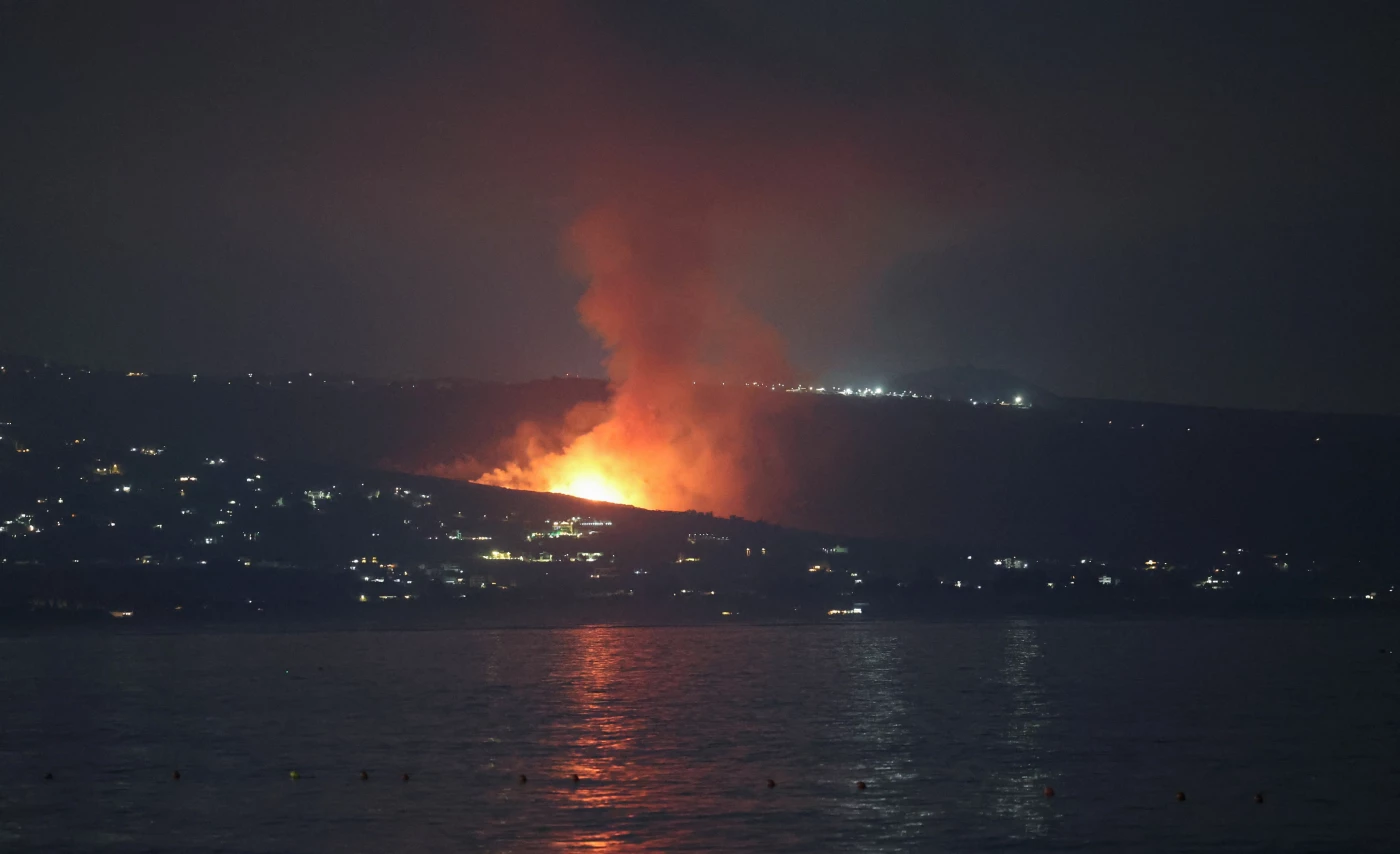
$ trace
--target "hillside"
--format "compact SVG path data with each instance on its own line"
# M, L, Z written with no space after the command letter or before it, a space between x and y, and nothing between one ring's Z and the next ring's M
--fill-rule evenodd
M796 528L844 534L1016 550L1135 556L1145 551L1251 548L1386 559L1400 550L1400 532L1391 522L1400 509L1400 419L1257 412L1067 399L1052 407L981 406L925 400L790 395L801 400L761 425L773 477L771 495L756 495L757 517ZM306 376L237 378L135 377L52 368L0 375L0 410L75 436L99 430L117 444L150 442L192 453L257 454L271 459L416 473L453 471L466 477L508 459L507 441L522 420L556 425L576 402L604 400L606 388L598 381L559 379L516 385L451 382L384 383Z
M1386 420L1207 411L1070 401L1054 410L811 394L764 426L798 500L774 507L768 522L689 512L661 512L423 476L408 471L474 456L490 465L519 417L558 418L576 401L597 398L598 383L554 381L512 387L457 383L377 384L341 378L162 378L8 366L0 378L0 613L123 616L162 620L318 613L360 621L482 620L496 623L839 619L1004 612L1190 612L1328 605L1373 608L1395 600L1388 514L1394 509L1394 425Z

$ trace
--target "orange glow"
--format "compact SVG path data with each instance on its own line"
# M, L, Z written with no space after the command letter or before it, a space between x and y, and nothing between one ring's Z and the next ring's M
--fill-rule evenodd
M773 461L761 453L755 424L762 416L788 404L792 396L722 388L725 380L785 380L789 373L782 339L771 326L748 310L711 270L706 223L691 216L605 206L585 214L569 232L572 254L591 283L577 306L582 322L598 335L606 349L612 396L606 405L582 404L569 414L563 433L547 437L537 425L523 425L513 461L483 475L476 482L664 510L692 510L751 515L764 471L774 471ZM676 204L675 209L689 212L695 205Z
M625 494L605 477L596 473L583 473L563 484L553 486L548 490L551 492L570 495L596 501L621 504L636 503L628 500Z
M587 287L577 305L579 319L604 348L612 395L604 406L592 401L566 416L564 424L523 424L507 448L479 449L428 471L507 488L568 494L650 508L779 519L803 504L789 471L787 412L811 405L804 395L743 393L747 383L792 383L799 379L788 362L781 333L754 309L768 310L788 328L804 330L805 350L823 362L825 343L868 334L864 299L895 260L960 240L967 212L985 216L972 202L996 204L983 182L943 170L947 127L898 109L890 120L903 131L928 132L909 152L890 148L883 115L795 98L769 103L762 87L730 91L719 101L737 109L738 121L679 122L654 104L651 78L626 67L610 33L596 33L588 4L558 3L541 15L528 4L502 4L501 32L487 39L507 62L500 78L526 87L501 97L501 111L483 117L492 127L529 129L524 147L506 134L481 134L485 153L502 143L503 187L538 193L546 176L576 173L540 208L540 223L567 212L574 218L563 234L561 260ZM523 330L539 326L526 316L517 321ZM940 201L925 206L925 187Z
M610 628L587 628L569 632L564 648L562 673L557 677L568 687L571 715L558 717L554 730L546 738L549 745L558 747L565 758L559 777L578 773L582 780L571 788L569 799L581 808L600 811L641 809L644 786L637 785L640 776L636 753L639 718L618 711L618 706L636 703L636 684L627 682L621 672L637 663L625 644L626 633ZM617 827L562 829L558 838L551 840L551 847L566 851L592 850L606 851L626 849L627 835Z
M785 405L787 395L717 394L702 403L689 383L638 390L635 384L625 384L614 389L614 397L595 426L553 451L531 446L518 462L511 462L480 477L477 482L510 488L565 494L591 500L663 510L694 510L742 514L753 511L749 498L757 468L752 463L750 420L755 409Z

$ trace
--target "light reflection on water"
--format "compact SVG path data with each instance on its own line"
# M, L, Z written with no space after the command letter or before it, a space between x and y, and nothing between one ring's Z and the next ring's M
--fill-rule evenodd
M1396 647L1386 627L1361 640L1302 622L1233 626L1005 621L969 624L548 630L160 636L69 634L0 641L0 850L86 850L130 854L168 847L239 852L536 850L751 851L1129 850L1274 851L1301 837L1317 850L1388 850L1400 821L1386 806L1400 795L1400 773L1375 758L1400 755L1400 680L1376 663L1375 647ZM1301 794L1270 790L1268 810L1251 803L1258 779L1292 780ZM1182 778L1199 780L1185 810L1168 796ZM1202 654L1252 637L1247 658ZM1123 793L1123 781L1144 768L1152 774L1142 792ZM1352 643L1367 650L1365 661L1345 657Z
M605 628L588 628L569 632L550 682L559 684L568 700L565 712L558 717L546 742L556 745L561 759L557 775L571 779L567 810L594 814L594 818L559 827L560 834L549 841L560 850L610 850L623 846L626 834L611 817L612 811L628 809L623 797L638 786L634 747L641 721L627 713L626 700L616 683L626 640L617 631ZM581 778L577 784L571 780L575 773Z
M910 809L908 805L884 794L917 781L920 775L912 755L912 738L907 722L908 710L900 680L906 666L900 657L900 638L859 628L844 633L845 643L838 648L844 675L849 685L846 696L854 713L842 716L834 722L838 728L848 728L854 745L862 759L856 777L876 785L877 789L864 791L867 796L837 800L836 808L884 824L893 840L918 838L926 822L937 817L933 809ZM832 781L849 787L850 780Z
M995 814L1012 822L1016 838L1032 838L1044 836L1048 831L1047 817L1054 809L1049 798L1039 802L1029 795L1052 783L1053 777L1042 767L1043 755L1042 737L1049 709L1042 687L1033 675L1033 666L1041 655L1035 624L1027 621L1013 621L1004 628L1004 662L997 675L998 681L1009 694L1009 706L1002 735L1006 748L996 783Z

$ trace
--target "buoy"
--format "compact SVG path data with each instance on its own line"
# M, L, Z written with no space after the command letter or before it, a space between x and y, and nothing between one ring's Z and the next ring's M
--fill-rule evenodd
M362 769L359 773L359 777L361 781L368 781L369 777L368 772Z
M1264 796L1262 792L1260 793L1256 793L1254 797L1254 802L1257 804L1264 804Z
M46 781L50 781L54 779L54 775L50 771L45 773L44 778Z
M172 772L172 779L176 781L181 779L181 772L177 769Z
M295 780L299 780L301 776L297 770L292 770L289 774L290 779Z
M776 782L771 778L767 780L767 787L771 789L776 787Z
M572 782L576 784L580 782L580 776L575 772L572 776Z
M410 775L406 772L401 775L402 782L410 782Z
M524 773L519 776L519 783L524 784L528 783L528 778Z
M864 790L867 788L867 784L863 781L859 781L855 784L858 790Z
M1179 802L1186 800L1186 796L1184 792L1178 791L1176 794L1175 799Z
M1051 798L1055 797L1055 789L1050 786L1045 786L1043 791L1046 798Z

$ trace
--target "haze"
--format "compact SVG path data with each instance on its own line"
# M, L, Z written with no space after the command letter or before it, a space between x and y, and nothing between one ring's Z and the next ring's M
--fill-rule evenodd
M683 219L704 248L714 285L783 341L794 373L833 382L879 383L905 371L960 362L1008 371L1065 395L1263 408L1394 412L1396 281L1396 17L1387 4L927 4L702 3L486 4L6 3L1 8L0 252L6 260L3 349L107 367L181 372L306 370L513 380L567 373L603 376L604 342L580 322L575 307L589 280L563 249L571 223L603 204Z

